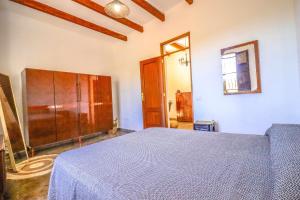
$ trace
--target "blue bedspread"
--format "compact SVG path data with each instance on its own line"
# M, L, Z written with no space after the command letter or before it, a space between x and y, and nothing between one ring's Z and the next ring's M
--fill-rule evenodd
M205 133L201 134L193 131L186 131L157 128L153 128L104 141L78 149L73 150L60 154L55 162L50 181L49 200L111 200L123 200L127 199L138 200L150 200L158 199L169 200L173 199L230 200L238 199L259 200L271 199L272 178L270 154L270 146L268 136L242 135L214 133Z

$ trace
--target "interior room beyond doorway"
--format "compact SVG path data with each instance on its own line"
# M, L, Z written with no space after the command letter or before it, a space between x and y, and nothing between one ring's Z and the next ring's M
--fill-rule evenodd
M166 119L168 127L172 128L183 129L193 129L193 116L192 93L191 66L190 45L190 37L189 33L187 33L182 35L161 44L161 49L163 56L164 61L165 79L165 101L167 110L166 113Z

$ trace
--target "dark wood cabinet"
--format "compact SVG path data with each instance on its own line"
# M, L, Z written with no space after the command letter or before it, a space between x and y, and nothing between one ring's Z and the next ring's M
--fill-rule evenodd
M112 94L111 77L107 76L83 75L79 75L79 84L80 92L79 96L80 100L80 135L86 135L95 132L99 132L107 130L112 129L113 124L112 101Z
M177 117L177 121L182 122L193 122L192 102L192 93L190 92L177 92L176 95L176 105Z
M66 140L71 138L75 138L79 136L78 111L78 101L77 74L72 73L60 72L54 72L54 82L55 94L56 126L57 141L61 141Z
M107 131L112 129L113 123L111 77L107 76L102 76L51 71L31 69L25 69L23 73L23 95L24 107L25 131L28 135L30 147L36 147L57 142L76 138L94 133Z
M111 81L111 77L105 76L98 76L100 89L99 94L99 99L98 104L99 102L98 111L98 122L100 130L106 130L112 127L113 120L112 105L112 95L111 90L112 92Z
M56 130L55 111L54 86L53 82L54 76L54 72L41 70L35 70L27 69L22 73L23 83L23 96L25 128L25 132L29 138L29 145L33 147L47 144L52 143L56 141Z
M94 132L94 123L95 125L94 111L92 107L93 97L94 99L94 84L95 84L94 80L96 80L96 76L81 74L80 74L78 78L78 86L79 94L78 96L80 100L79 103L79 125L80 135L82 136L90 134Z
M81 74L79 76L79 88L80 92L79 96L80 100L80 104L79 108L80 112L80 135L87 135L91 133L97 132L101 131L96 128L98 122L96 121L98 116L96 115L95 108L95 103L97 96L99 92L97 86L97 76L93 75L89 75Z

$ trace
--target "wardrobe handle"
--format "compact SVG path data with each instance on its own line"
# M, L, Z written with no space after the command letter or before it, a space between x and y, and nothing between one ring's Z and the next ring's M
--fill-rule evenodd
M79 100L81 103L81 88L80 83L78 87L79 87Z

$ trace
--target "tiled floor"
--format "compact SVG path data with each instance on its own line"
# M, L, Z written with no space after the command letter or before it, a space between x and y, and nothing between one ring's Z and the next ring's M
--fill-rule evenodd
M34 178L22 180L8 180L7 183L7 198L5 199L12 200L47 200L48 186L50 175L49 173L48 175L46 175ZM70 143L72 144L67 144L62 146L56 147L46 150L38 152L37 155L54 154L58 154L63 152L69 150L76 148L80 148L78 143ZM119 131L116 135L112 135L106 134L99 135L93 138L88 139L82 143L84 146L90 144L105 140L107 139L126 134L127 133Z
M170 120L170 124L171 128L183 129L188 130L193 130L193 123L191 122L179 122L176 120Z
M193 123L191 122L179 122L178 125L178 129L193 130Z

